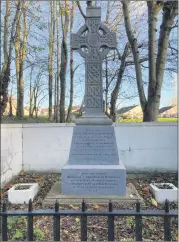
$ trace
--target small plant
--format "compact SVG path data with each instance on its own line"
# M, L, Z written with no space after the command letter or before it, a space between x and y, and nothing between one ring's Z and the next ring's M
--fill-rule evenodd
M24 238L24 234L23 231L19 230L21 229L16 229L14 234L12 238L14 240L23 239Z
M7 224L8 230L8 234L9 238L12 238L12 240L19 240L21 241L27 239L27 217L23 216L18 216L16 217L8 217ZM45 234L41 229L37 228L35 228L33 232L34 234L34 239L40 241L44 239L45 238Z
M35 228L34 231L34 235L35 239L34 237L35 240L40 240L40 241L44 239L45 237L45 235L43 231L37 228Z
M126 222L127 226L133 228L135 225L135 218L131 216L127 216L129 217L126 217Z

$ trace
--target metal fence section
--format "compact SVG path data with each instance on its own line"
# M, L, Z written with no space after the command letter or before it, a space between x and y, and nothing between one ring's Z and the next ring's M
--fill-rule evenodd
M169 210L169 202L167 199L165 202L165 210L141 210L139 201L137 201L136 206L136 210L113 210L113 205L110 199L109 203L109 207L108 211L97 211L87 210L87 206L85 200L82 201L81 210L60 210L58 200L55 204L55 209L39 210L33 210L31 199L28 205L28 211L22 210L17 210L11 211L7 209L6 203L2 203L2 210L1 214L2 220L2 241L8 241L7 217L12 216L27 216L27 225L28 223L27 229L28 241L33 241L33 216L53 216L53 231L54 241L60 241L60 216L81 216L81 241L87 241L87 220L88 216L104 216L108 217L108 241L114 241L114 216L135 216L135 235L136 241L142 241L142 216L156 216L164 218L164 241L171 241L171 217L178 217L178 210Z

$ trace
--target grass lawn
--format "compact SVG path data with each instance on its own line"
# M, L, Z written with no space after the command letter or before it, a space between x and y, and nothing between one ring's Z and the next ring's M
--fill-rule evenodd
M177 122L178 120L178 118L158 118L158 122ZM123 119L115 121L118 123L123 122L137 122L135 123L140 122L142 122L142 119Z
M12 123L16 124L31 123L54 123L54 121L50 121L48 120L48 116L39 116L36 120L35 116L34 118L29 118L28 116L24 116L24 118L11 117L5 116L3 117L2 118L1 123L8 124ZM158 122L177 122L178 120L178 118L158 118ZM137 123L138 122L142 122L142 119L121 119L116 121L117 123L124 122L133 122Z

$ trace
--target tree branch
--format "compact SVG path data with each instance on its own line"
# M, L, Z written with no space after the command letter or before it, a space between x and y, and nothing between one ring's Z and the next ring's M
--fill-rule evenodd
M134 65L135 64L134 61L128 60L130 61L126 61L126 66L130 65ZM139 62L140 64L146 61L148 61L148 58L142 58L144 59L140 59Z
M129 1L127 0L122 2L125 25L126 32L129 42L131 46L132 51L135 65L136 74L137 84L139 95L141 106L143 111L145 110L147 101L145 95L142 78L142 72L140 64L140 59L139 55L137 39L134 36L132 30L130 21L129 6Z
M77 0L76 3L82 16L84 17L85 20L86 18L86 16L83 11L79 2L79 0Z

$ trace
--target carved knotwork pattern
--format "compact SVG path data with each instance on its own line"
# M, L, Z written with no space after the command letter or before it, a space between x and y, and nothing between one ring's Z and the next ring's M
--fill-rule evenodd
M74 49L78 48L76 49L80 48L81 45L86 43L86 37L84 36L80 36L77 34L73 34L71 38L71 45Z
M114 41L114 38L112 33L111 33L106 36L100 38L101 45L104 45L102 44L107 45L112 45Z
M96 33L97 32L97 28L99 28L100 20L94 19L88 19L87 21L87 25L90 26L91 30L91 33Z
M88 85L87 90L87 108L101 108L101 88L100 84L98 85Z
M91 63L87 64L87 82L90 83L100 83L100 65L96 63L92 64Z

